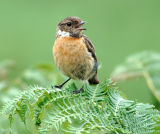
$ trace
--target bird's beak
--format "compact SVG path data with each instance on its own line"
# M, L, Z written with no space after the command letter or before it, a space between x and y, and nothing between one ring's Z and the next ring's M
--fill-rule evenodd
M82 21L79 23L82 25L88 22Z
M81 21L80 23L80 27L76 29L82 30L86 30L86 28L82 28L81 26L86 23L88 22Z

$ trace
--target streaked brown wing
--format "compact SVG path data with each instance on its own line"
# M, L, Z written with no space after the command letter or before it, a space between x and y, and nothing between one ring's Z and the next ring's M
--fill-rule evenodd
M92 54L92 56L95 60L97 63L97 58L95 52L95 50L91 42L87 36L83 35L84 40L87 48L90 53Z
M98 66L97 59L95 52L95 50L91 42L87 36L83 35L84 41L88 50L91 54L95 61L93 62L95 63L92 72L93 70L94 76L87 81L91 84L99 84L99 81L97 75L97 70Z

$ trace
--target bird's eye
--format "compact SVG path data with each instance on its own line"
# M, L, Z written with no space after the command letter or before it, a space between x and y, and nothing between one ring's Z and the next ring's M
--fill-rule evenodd
M67 25L68 26L70 27L72 25L71 22L68 22Z

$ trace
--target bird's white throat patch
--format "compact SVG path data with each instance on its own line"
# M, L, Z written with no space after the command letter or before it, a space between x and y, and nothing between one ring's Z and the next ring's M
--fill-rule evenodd
M64 31L58 30L57 34L59 35L57 36L64 37L69 37L71 35L69 34L71 33L67 32Z

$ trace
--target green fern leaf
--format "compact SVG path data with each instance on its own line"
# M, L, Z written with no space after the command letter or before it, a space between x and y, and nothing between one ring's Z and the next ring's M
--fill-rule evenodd
M152 92L156 99L160 102L160 55L159 53L151 52L147 52L146 50L146 52L134 54L134 55L129 56L126 60L124 64L118 66L114 71L112 75L112 77L114 81L118 81L130 79L137 77L143 77L145 78L149 88Z
M108 81L103 82L95 87L93 87L87 84L85 86L85 93L75 95L72 93L76 88L73 83L69 85L62 90L56 89L49 89L37 87L32 87L28 90L21 94L14 100L10 102L3 108L2 113L9 116L11 124L15 118L15 114L17 114L23 122L27 125L26 119L29 118L34 122L39 132L43 134L55 131L59 133L78 133L76 134L99 132L109 133L126 134L151 134L157 126L158 116L160 115L158 111L154 110L154 106L147 104L137 103L133 101L127 100L121 97L118 91L110 80L106 80ZM29 115L25 114L29 112Z

